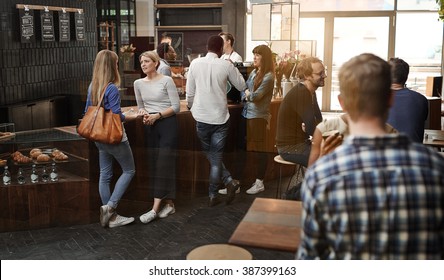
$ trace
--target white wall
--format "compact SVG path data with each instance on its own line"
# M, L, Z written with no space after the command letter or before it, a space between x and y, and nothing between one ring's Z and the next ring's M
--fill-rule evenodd
M138 37L145 37L150 36L154 37L154 0L136 0L136 33Z

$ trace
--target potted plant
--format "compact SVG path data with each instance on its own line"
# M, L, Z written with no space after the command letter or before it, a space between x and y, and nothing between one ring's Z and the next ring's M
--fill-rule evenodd
M123 45L120 49L120 53L121 53L120 57L123 63L124 69L126 71L131 71L133 70L134 62L134 51L137 49L131 44L129 45Z

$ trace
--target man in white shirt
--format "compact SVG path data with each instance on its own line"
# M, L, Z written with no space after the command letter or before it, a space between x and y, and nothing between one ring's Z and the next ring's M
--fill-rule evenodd
M240 91L244 90L246 87L245 81L238 69L234 67L233 63L220 59L223 49L223 39L219 36L212 35L207 42L207 55L192 61L189 68L186 87L186 99L196 124L197 135L201 142L202 149L205 153L210 164L209 187L209 206L211 207L221 202L218 193L221 182L221 178L227 190L226 204L230 204L234 200L235 192L239 185L239 180L233 180L230 173L225 167L223 163L223 153L229 129L229 114L227 102L226 89L227 82L229 82Z

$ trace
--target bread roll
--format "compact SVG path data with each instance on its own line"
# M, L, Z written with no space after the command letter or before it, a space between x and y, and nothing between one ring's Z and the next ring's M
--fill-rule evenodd
M30 154L34 153L35 152L42 152L41 149L37 148L33 148L30 152Z
M35 152L30 152L30 154L31 158L35 159L40 155L43 153L40 151L33 151Z
M37 162L46 162L50 161L50 157L48 155L44 154L40 154L37 158L37 160L36 158Z
M54 157L54 159L59 160L67 160L68 158L68 156L62 152L57 153Z

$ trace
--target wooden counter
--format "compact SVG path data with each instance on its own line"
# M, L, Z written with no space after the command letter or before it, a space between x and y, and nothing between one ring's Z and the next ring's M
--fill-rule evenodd
M200 142L196 134L195 122L190 111L186 108L186 101L181 100L181 109L177 116L179 131L179 139L177 157L177 169L176 173L177 187L177 194L178 198L200 195L208 195L208 189L209 164L203 152L201 151ZM119 208L125 207L130 213L145 210L152 205L152 199L149 194L150 185L149 187L148 161L144 144L144 136L142 120L138 119L134 122L129 122L125 124L125 128L128 135L135 159L136 167L136 175L123 198ZM230 119L231 123L224 155L224 163L233 176L238 172L234 172L238 167L236 161L239 152L243 152L238 149L239 135L239 121L243 107L242 104L229 104ZM277 115L281 99L272 101L270 108L272 116L271 121L271 127L267 140L267 146L270 154L268 164L267 172L265 175L265 180L277 179L279 169L274 165L273 158L277 153L275 146L275 142ZM249 186L254 182L255 178L251 168L245 168L241 180L244 186ZM91 168L91 183L98 181L98 158L91 158L90 164ZM255 164L253 159L247 152L247 165L251 165ZM138 109L134 106L122 108L124 112L125 110ZM292 169L282 171L290 174ZM115 174L120 172L117 168Z
M25 144L19 147L15 143L8 145L2 143L1 148L6 149L3 153L7 156L14 151L19 149L28 151L32 147L48 146L57 148L81 158L82 160L58 164L61 179L57 182L20 185L16 184L6 187L1 187L1 196L0 232L82 224L98 222L99 214L99 208L102 204L98 191L99 169L98 150L93 142L78 138L74 141L65 141L56 137L55 140ZM196 135L195 122L184 101L181 104L181 111L177 115L179 130L179 141L177 153L177 168L176 175L178 200L193 196L208 196L208 186L209 164L200 146L200 142ZM153 199L150 194L151 188L149 181L148 165L151 161L147 155L147 150L144 146L144 128L141 117L135 121L125 123L125 127L135 159L136 175L124 195L119 205L119 214L130 216L139 215L152 207ZM235 177L236 161L240 152L237 143L239 138L238 131L242 108L242 104L229 105L231 123L223 162ZM270 158L265 180L277 178L279 170L274 166L273 158L277 153L274 147L276 120L280 100L274 100L271 105L271 111L272 115L271 128L268 138ZM237 168L246 171L241 175L244 186L248 186L256 179L251 172L252 168ZM76 134L75 126L68 126L53 129L68 134ZM121 173L119 165L115 162L112 187ZM247 154L247 165L251 166L256 163ZM14 181L17 173L15 166L11 166ZM30 166L27 166L28 177ZM129 109L134 107L126 107L124 111Z

